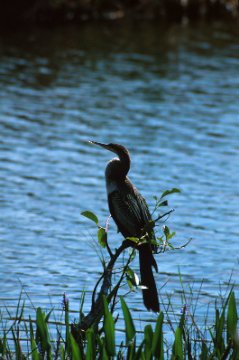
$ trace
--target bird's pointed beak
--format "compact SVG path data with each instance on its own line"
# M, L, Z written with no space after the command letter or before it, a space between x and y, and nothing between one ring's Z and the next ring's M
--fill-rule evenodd
M88 141L91 143L102 147L110 151L113 151L109 145L101 143L94 141Z

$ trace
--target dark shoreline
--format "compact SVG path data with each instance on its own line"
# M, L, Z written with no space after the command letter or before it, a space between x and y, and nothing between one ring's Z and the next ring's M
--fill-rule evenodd
M77 24L85 21L98 20L114 21L122 19L135 20L150 20L178 22L206 19L207 20L227 20L238 19L239 11L239 6L238 1L228 0L221 1L219 0L156 0L120 0L116 1L108 0L100 0L96 1L84 0L34 0L24 0L20 2L14 0L10 0L1 7L0 12L0 21L1 27L15 26L31 24L40 25L48 25L52 26L68 24Z

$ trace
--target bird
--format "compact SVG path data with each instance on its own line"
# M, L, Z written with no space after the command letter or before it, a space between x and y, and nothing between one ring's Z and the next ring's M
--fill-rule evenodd
M117 156L110 160L107 165L105 171L106 186L107 192L109 210L112 217L118 228L119 232L123 235L125 239L132 237L140 238L145 235L146 240L137 246L139 254L139 261L141 284L144 304L148 311L159 312L160 309L157 290L152 267L158 273L158 267L153 255L155 247L151 242L155 240L155 236L153 228L146 233L145 229L152 219L147 203L143 197L127 176L130 169L131 161L128 149L122 145L114 143L105 144L94 141L90 141L91 143L99 146L116 154Z

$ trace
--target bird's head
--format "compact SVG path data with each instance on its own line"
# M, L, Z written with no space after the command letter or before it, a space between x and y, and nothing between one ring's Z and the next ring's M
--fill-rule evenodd
M129 151L122 145L113 143L105 144L94 141L90 141L90 143L95 144L104 148L105 149L109 150L109 151L113 152L119 156L119 158L126 156L130 157L129 156Z
M130 168L130 156L128 150L123 146L119 144L109 143L110 144L105 144L93 141L90 141L90 143L95 144L104 148L116 154L118 154L117 155L119 159L115 158L111 160L108 164L106 168L106 176L110 178L124 178L127 174Z

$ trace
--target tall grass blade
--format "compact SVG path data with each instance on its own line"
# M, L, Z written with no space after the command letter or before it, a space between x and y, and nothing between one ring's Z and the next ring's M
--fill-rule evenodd
M71 359L74 360L81 360L82 358L81 352L79 347L76 341L72 335L71 333L69 336L69 338L71 345Z
M19 296L17 305L16 309L16 313L15 318L17 319L21 317L21 315L19 315L20 305L21 305L22 291L21 292ZM24 305L24 303L22 307L23 309L21 309L21 314L23 314Z
M71 352L71 348L70 333L69 316L69 301L67 298L66 294L64 292L63 299L63 306L65 318L65 351L70 357Z
M81 322L84 316L83 310L85 298L85 290L83 290L81 294L80 301L79 316L79 322Z
M43 353L47 353L47 359L49 360L52 358L51 353L51 345L48 327L46 320L46 316L45 314L39 306L37 309L36 324L37 322L37 342L40 346L41 349Z
M4 334L2 339L0 339L0 353L2 356L6 355L7 351L7 338L6 333L4 330Z
M31 356L32 360L41 360L41 357L38 351L37 345L34 337L34 333L31 317L30 318L30 336L31 352Z
M91 360L95 359L95 345L94 336L94 332L92 328L88 328L86 332L87 347L86 354L86 360Z
M200 360L208 360L208 349L206 344L203 340L202 345L202 347L200 356Z
M157 320L154 333L153 335L152 348L152 353L156 358L160 360L164 360L164 356L163 339L163 328L162 330L164 316L162 311L160 313Z
M134 360L139 360L144 359L143 347L145 343L145 340L143 340L140 345L139 345L134 357Z
M108 308L108 304L105 296L103 296L104 316L104 322L103 327L105 335L105 342L106 348L108 355L113 356L115 355L115 326L113 317Z
M133 360L135 359L135 355L136 343L134 338L134 341L130 342L127 346L127 360Z
M62 344L60 347L60 358L61 360L65 360L66 358L65 348Z
M23 353L21 347L19 332L19 329L16 329L16 333L13 328L12 330L12 334L14 342L15 347L15 351L16 359L22 360L26 359L26 358Z
M127 305L123 297L120 297L121 302L121 306L123 313L125 324L126 343L128 344L131 340L132 341L135 336L135 327L132 318L131 314Z
M153 331L152 327L149 323L149 325L146 325L144 329L144 336L145 344L144 351L145 357L146 359L150 359L152 354L152 347Z
M183 344L182 335L182 331L180 327L177 327L175 334L175 339L173 347L173 358L171 359L182 360L184 359L183 352Z
M228 342L235 339L236 335L237 328L238 316L236 305L235 295L233 291L230 295L228 306L227 321L227 342Z
M216 352L218 357L219 357L224 353L225 349L225 343L223 335L224 328L225 322L225 308L224 306L221 316L218 309L216 309L215 329L215 338L213 339Z

